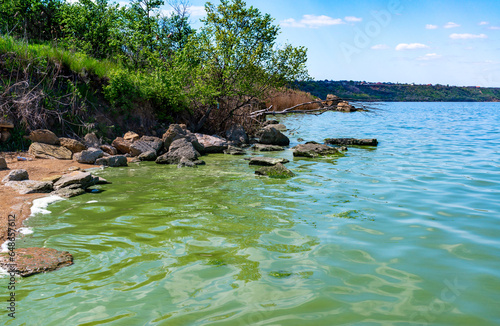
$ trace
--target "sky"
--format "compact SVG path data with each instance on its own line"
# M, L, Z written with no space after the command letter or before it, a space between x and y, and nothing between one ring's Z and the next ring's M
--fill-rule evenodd
M248 0L246 5L256 7L263 13L269 13L282 29L277 43L308 47L308 67L310 76L317 80L353 80L360 81L451 85L462 86L500 87L500 0L476 0L472 1L450 0L288 0ZM204 0L191 0L191 20L194 26L199 26L199 20L204 14Z

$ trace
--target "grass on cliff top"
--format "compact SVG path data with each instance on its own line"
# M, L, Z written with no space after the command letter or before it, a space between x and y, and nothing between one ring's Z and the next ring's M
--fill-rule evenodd
M19 57L29 61L42 58L46 58L58 62L67 67L72 71L79 74L86 72L93 74L101 78L109 76L111 72L122 69L119 64L106 60L97 60L83 53L71 51L47 43L41 44L30 44L20 40L17 40L9 36L0 36L0 54L9 53L15 54Z

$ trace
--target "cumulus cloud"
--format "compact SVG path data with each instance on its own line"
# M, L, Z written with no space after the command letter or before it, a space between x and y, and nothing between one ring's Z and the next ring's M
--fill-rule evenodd
M362 20L362 18L358 18L354 16L347 16L343 19L347 22L353 23L357 22L361 22Z
M412 44L400 43L402 44L398 44L395 49L398 51L406 50L410 50L421 49L430 48L427 45L419 43L410 43Z
M430 53L428 54L427 54L418 58L417 59L417 60L422 61L427 61L434 60L438 59L442 57L443 56L435 53Z
M477 24L481 26L482 25L489 25L489 22L483 21Z
M383 50L390 49L388 48L390 47L385 44L378 44L373 46L372 45L371 49L376 50Z
M286 27L300 27L315 28L334 25L345 24L343 20L339 18L334 18L324 15L317 16L315 15L303 15L302 19L299 22L292 18L286 19L281 22L281 26Z
M439 27L436 25L428 24L424 27L427 29L436 29Z
M488 38L488 36L484 34L468 34L470 33L458 34L455 33L448 36L452 39L456 39L454 40L461 39L484 39Z
M488 29L493 30L500 30L500 26L492 26L488 27Z
M448 22L445 26L444 24L444 28L455 28L460 27L460 25L453 22Z

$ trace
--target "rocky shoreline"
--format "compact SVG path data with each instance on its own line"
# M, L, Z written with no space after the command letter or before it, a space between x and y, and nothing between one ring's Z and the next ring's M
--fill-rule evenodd
M244 129L238 125L232 126L226 133L226 138L215 135L192 133L182 124L171 124L162 137L142 136L130 131L112 141L111 144L104 144L92 133L87 134L81 141L68 138L60 138L48 130L34 130L29 137L32 142L28 152L18 156L11 155L7 160L0 156L0 176L2 180L0 191L2 198L2 210L9 213L0 218L0 239L2 243L17 236L24 220L30 216L29 211L33 200L49 194L69 198L92 190L92 186L111 182L93 175L89 170L99 167L126 167L131 162L154 161L158 164L175 164L179 168L189 167L195 168L206 163L200 159L205 155L213 153L224 153L230 155L245 155L250 149L252 156L244 158L257 167L255 175L276 178L289 178L296 175L284 166L289 161L284 159L256 155L272 151L283 151L290 143L289 138L281 132L286 130L285 126L273 120L266 122L261 129L253 137L249 137ZM55 270L73 263L73 259L70 253L49 248L15 248L16 267L9 266L9 252L0 252L0 267L22 276ZM331 138L324 142L343 146L335 147L314 142L307 142L291 148L294 157L314 158L326 156L342 156L347 149L344 145L362 145L375 146L379 143L374 139L367 140L341 139L336 143ZM16 216L15 224L9 225L8 216Z

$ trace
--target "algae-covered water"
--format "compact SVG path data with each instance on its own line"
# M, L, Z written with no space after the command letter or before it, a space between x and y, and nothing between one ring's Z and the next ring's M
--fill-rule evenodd
M374 115L329 113L317 116L299 115L281 118L288 127L293 147L299 139L320 141L328 137L378 138L378 148L350 148L345 157L330 159L293 159L291 150L267 155L291 159L287 165L297 176L287 180L271 179L255 176L253 167L240 157L219 155L205 156L207 165L194 169L143 163L125 168L107 169L98 173L114 183L98 187L106 191L99 194L87 194L48 206L51 214L34 216L26 223L35 231L18 242L18 246L44 246L72 252L75 265L53 272L20 279L17 285L17 318L11 321L4 312L0 318L8 325L380 325L499 325L500 321L500 111L499 103L392 103L378 106L383 109Z

